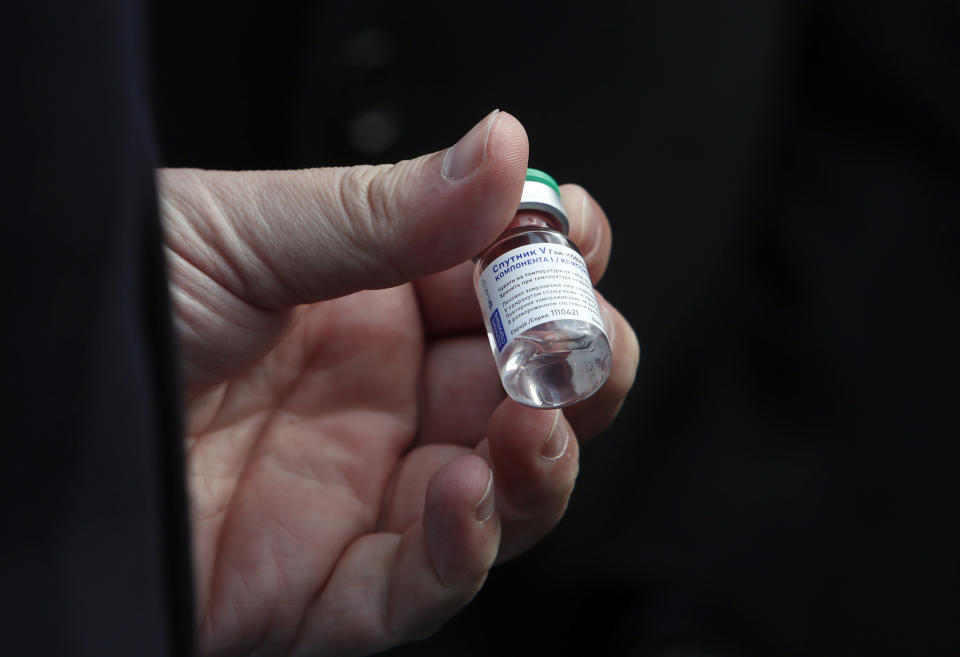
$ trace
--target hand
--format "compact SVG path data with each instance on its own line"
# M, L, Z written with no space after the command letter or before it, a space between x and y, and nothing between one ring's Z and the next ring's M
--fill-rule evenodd
M614 369L606 386L589 400L564 412L531 410L504 398L472 288L469 258L491 242L513 217L524 179L528 145L521 125L506 113L492 113L448 151L389 166L283 172L220 172L169 170L160 173L162 211L187 392L188 460L201 649L214 655L364 654L430 633L473 597L495 560L509 558L541 539L563 515L578 467L578 443L611 422L632 383L639 351L631 328L614 309L602 301L614 347ZM603 272L609 255L611 230L601 210L581 188L564 186L573 239L578 242L595 277Z

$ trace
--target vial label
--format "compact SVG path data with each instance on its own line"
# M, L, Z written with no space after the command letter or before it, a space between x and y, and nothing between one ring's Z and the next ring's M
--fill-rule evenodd
M585 262L578 252L567 246L555 244L533 244L510 250L497 257L480 275L479 280L486 304L485 322L499 353L514 338L528 329L548 321L569 320L581 320L596 326L606 334L594 291Z

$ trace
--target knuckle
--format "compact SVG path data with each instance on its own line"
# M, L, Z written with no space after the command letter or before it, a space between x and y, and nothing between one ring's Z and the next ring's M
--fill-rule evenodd
M369 260L376 260L379 267L393 264L385 260L386 254L377 246L395 241L398 237L399 225L397 207L397 182L394 173L396 165L357 166L345 169L339 184L339 193L342 210L341 228L344 236L356 254Z

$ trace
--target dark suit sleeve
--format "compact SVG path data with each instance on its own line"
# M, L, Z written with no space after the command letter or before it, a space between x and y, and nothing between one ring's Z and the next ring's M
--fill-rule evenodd
M1 622L4 654L127 656L192 655L191 585L176 369L155 196L143 18L139 3L107 0L79 3L42 1L4 3L0 11L0 67L2 71L0 211L3 217L0 238L3 295L2 452L0 459L0 579L3 583Z

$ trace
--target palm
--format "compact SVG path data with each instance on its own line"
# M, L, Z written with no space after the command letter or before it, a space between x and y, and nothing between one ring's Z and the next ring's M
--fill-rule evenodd
M359 537L377 531L402 532L406 527L388 526L381 520L387 487L399 461L414 441L417 415L417 384L424 344L416 297L410 285L383 291L362 293L297 309L287 332L265 356L240 375L195 395L190 404L190 471L199 580L199 601L206 631L215 632L234 626L238 634L224 643L254 640L285 643L294 639L300 619L321 590L341 555ZM272 617L273 609L284 608L284 619Z

